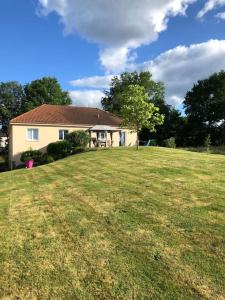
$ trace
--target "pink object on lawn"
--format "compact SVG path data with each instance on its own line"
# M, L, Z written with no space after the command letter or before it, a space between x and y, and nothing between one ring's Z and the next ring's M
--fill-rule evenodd
M25 162L25 163L26 168L30 168L29 169L33 167L34 160L33 162L33 160L29 160Z

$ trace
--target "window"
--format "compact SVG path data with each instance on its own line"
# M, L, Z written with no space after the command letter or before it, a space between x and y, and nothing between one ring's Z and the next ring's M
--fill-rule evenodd
M68 135L68 130L59 130L59 140L65 140L67 133Z
M101 140L105 140L106 138L106 133L104 132L97 132L97 139Z
M31 141L38 141L39 137L39 133L38 129L28 128L27 131L27 139Z

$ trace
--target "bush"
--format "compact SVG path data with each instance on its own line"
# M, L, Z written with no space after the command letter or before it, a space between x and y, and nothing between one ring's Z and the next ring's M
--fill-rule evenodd
M54 160L57 160L65 157L71 154L72 150L72 147L69 141L65 140L63 141L62 141L51 143L47 146L47 153L51 156L52 156Z
M157 146L157 140L155 139L151 139L150 142L150 146Z
M204 145L206 148L207 153L211 152L210 151L211 143L211 138L210 134L208 134L205 139L204 141Z
M83 131L75 131L70 133L66 136L66 140L70 142L73 148L78 147L84 148L88 146L87 145L89 141L89 136L87 132Z
M81 147L74 147L72 150L72 154L75 154L85 152L85 148Z
M48 153L44 153L41 158L41 163L42 165L47 164L54 162L54 158L50 155Z
M28 150L30 151L26 151L22 153L20 160L25 163L26 161L30 160L34 160L35 165L36 164L40 164L41 156L42 158L42 153L38 150Z
M165 142L163 143L165 147L172 148L176 148L176 142L174 137L171 137L169 138L163 141Z

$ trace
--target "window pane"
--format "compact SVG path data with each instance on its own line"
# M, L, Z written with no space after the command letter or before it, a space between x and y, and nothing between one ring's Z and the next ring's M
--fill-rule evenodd
M32 140L32 129L28 129L27 132L27 136L28 140Z
M27 139L29 140L33 140L37 141L38 139L38 129L34 129L30 128L28 129L27 130Z
M33 140L38 140L38 129L33 129Z
M59 140L64 140L65 139L67 134L68 134L68 130L59 130Z
M63 140L63 130L59 130L59 140Z

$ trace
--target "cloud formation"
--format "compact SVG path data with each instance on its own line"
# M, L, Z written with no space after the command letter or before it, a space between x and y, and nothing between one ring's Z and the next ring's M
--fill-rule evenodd
M102 91L98 90L76 90L74 91L70 91L69 93L73 103L73 105L79 106L90 107L96 107L100 108L101 106L101 99L104 95Z
M204 43L189 45L191 46L179 46L163 53L154 59L146 62L140 65L136 65L136 69L143 70L148 70L152 73L155 80L164 82L166 86L166 101L170 104L176 106L181 104L187 91L192 88L193 84L199 80L206 78L213 73L225 68L225 40L211 40ZM95 88L106 87L110 77L108 76L99 76L97 77L91 77L73 81L76 87L82 86ZM100 106L100 101L102 96L101 93L97 94L95 89L94 94L96 103ZM88 101L86 96L90 96L91 96L92 92L88 95L85 93L82 99L82 91L80 91L79 98L81 103L84 97L85 101ZM101 82L102 86L98 83Z
M70 81L69 83L73 86L76 87L84 87L104 89L108 88L109 85L113 76L114 75L107 75L105 76L95 76L82 78Z
M65 33L76 33L90 41L97 43L100 47L100 61L107 72L113 72L120 71L126 67L128 61L132 61L134 58L133 50L145 44L149 44L157 39L159 33L167 29L167 25L169 18L179 15L184 15L188 6L197 0L160 0L156 1L148 0L138 0L140 1L128 0L119 1L111 0L39 0L41 13L47 15L53 12L57 13L60 17L60 22L64 25Z
M204 6L199 12L197 16L198 18L202 18L204 15L213 10L224 5L225 5L225 0L207 0Z
M222 20L225 20L225 12L219 12L221 13L217 13L215 17Z

